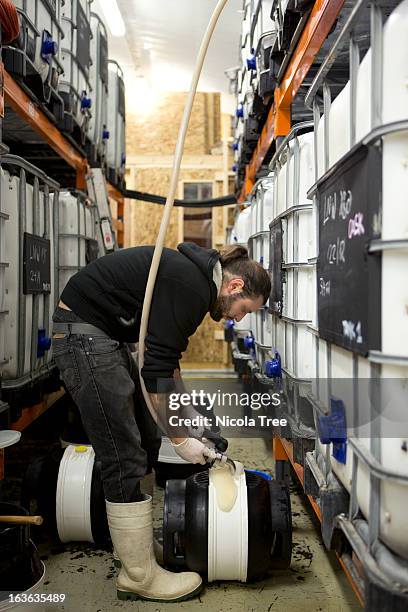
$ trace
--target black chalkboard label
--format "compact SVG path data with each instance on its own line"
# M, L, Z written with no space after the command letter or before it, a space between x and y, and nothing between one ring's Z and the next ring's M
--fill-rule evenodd
M77 3L77 21L76 25L77 37L76 59L80 67L84 70L88 70L90 62L90 46L91 32L89 23L86 15L79 1Z
M125 117L126 110L125 107L125 88L123 79L120 77L118 77L118 85L119 89L118 96L119 96L118 103L118 113L123 117Z
M41 237L24 232L23 253L23 292L25 295L30 294L50 293L51 289L50 243L50 241Z
M103 83L107 86L108 84L108 45L107 38L100 31L99 40L99 75Z
M270 259L269 270L271 281L271 293L269 301L269 311L277 314L280 316L282 315L283 301L283 273L282 269L283 257L282 228L282 223L281 219L273 221L270 225Z
M369 241L381 236L382 167L382 153L378 147L360 146L327 178L317 184L317 193L319 216L319 254L317 264L318 318L319 334L323 339L365 356L369 350L380 349L381 335L381 255L368 253Z

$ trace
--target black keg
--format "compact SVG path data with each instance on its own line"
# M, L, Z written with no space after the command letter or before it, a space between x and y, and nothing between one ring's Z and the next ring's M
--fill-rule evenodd
M245 475L247 494L248 522L247 583L262 578L271 570L290 567L292 544L292 521L290 499L288 487L282 482L266 479L258 474L246 471ZM163 527L163 549L165 566L173 570L189 569L206 576L208 568L209 473L207 471L192 476L184 481L168 480L165 492Z

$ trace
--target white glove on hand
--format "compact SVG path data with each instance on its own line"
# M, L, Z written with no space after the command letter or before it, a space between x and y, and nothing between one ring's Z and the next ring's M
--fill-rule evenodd
M186 438L182 443L176 444L172 443L173 448L180 457L189 462L194 464L198 463L204 465L208 459L216 459L216 452L208 447L200 441L194 438Z

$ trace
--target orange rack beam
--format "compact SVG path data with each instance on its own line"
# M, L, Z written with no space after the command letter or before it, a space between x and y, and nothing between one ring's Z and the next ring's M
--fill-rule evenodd
M113 225L117 235L118 246L122 248L124 247L124 198L123 194L110 183L107 183L108 194L110 198L111 198L117 202L117 219L112 220L114 221Z
M310 68L316 55L326 39L344 4L344 0L316 0L310 15L288 66L282 79L280 87L276 88L274 94L274 103L270 110L251 160L246 169L246 176L239 200L242 201L251 190L256 180L256 175L274 139L279 136L285 136L289 133L291 125L290 114L291 104Z
M32 127L34 131L40 135L68 164L77 170L77 187L83 188L85 184L85 178L87 167L87 161L75 149L72 145L53 124L42 111L28 96L10 75L7 71L4 71L4 90L5 100L24 121Z
M304 468L294 460L293 445L289 440L282 438L273 438L273 453L275 460L286 460L290 462L303 488L304 486ZM353 578L340 554L336 553L339 562L361 606L364 607L364 600L363 595ZM316 515L320 522L322 521L321 510L315 499L310 495L306 495ZM359 564L359 559L355 561Z
M23 410L19 419L10 425L10 429L21 432L53 405L64 395L65 391L62 389L44 396L44 398L38 403L32 406L26 407ZM0 449L0 482L4 477L4 449Z
M44 396L44 398L38 403L32 406L24 408L21 416L18 420L11 424L10 429L21 432L40 416L61 398L65 393L63 389Z

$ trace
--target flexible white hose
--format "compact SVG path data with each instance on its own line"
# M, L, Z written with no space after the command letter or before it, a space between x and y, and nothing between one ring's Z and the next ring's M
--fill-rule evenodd
M141 372L144 364L145 341L153 293L159 265L175 197L186 135L191 114L195 95L202 68L211 38L220 15L228 0L219 0L208 25L201 44L197 60L178 135L169 190L153 255L146 288L142 312L139 336L139 346L138 355L140 383L146 403L153 418L157 423L157 416L144 383Z

